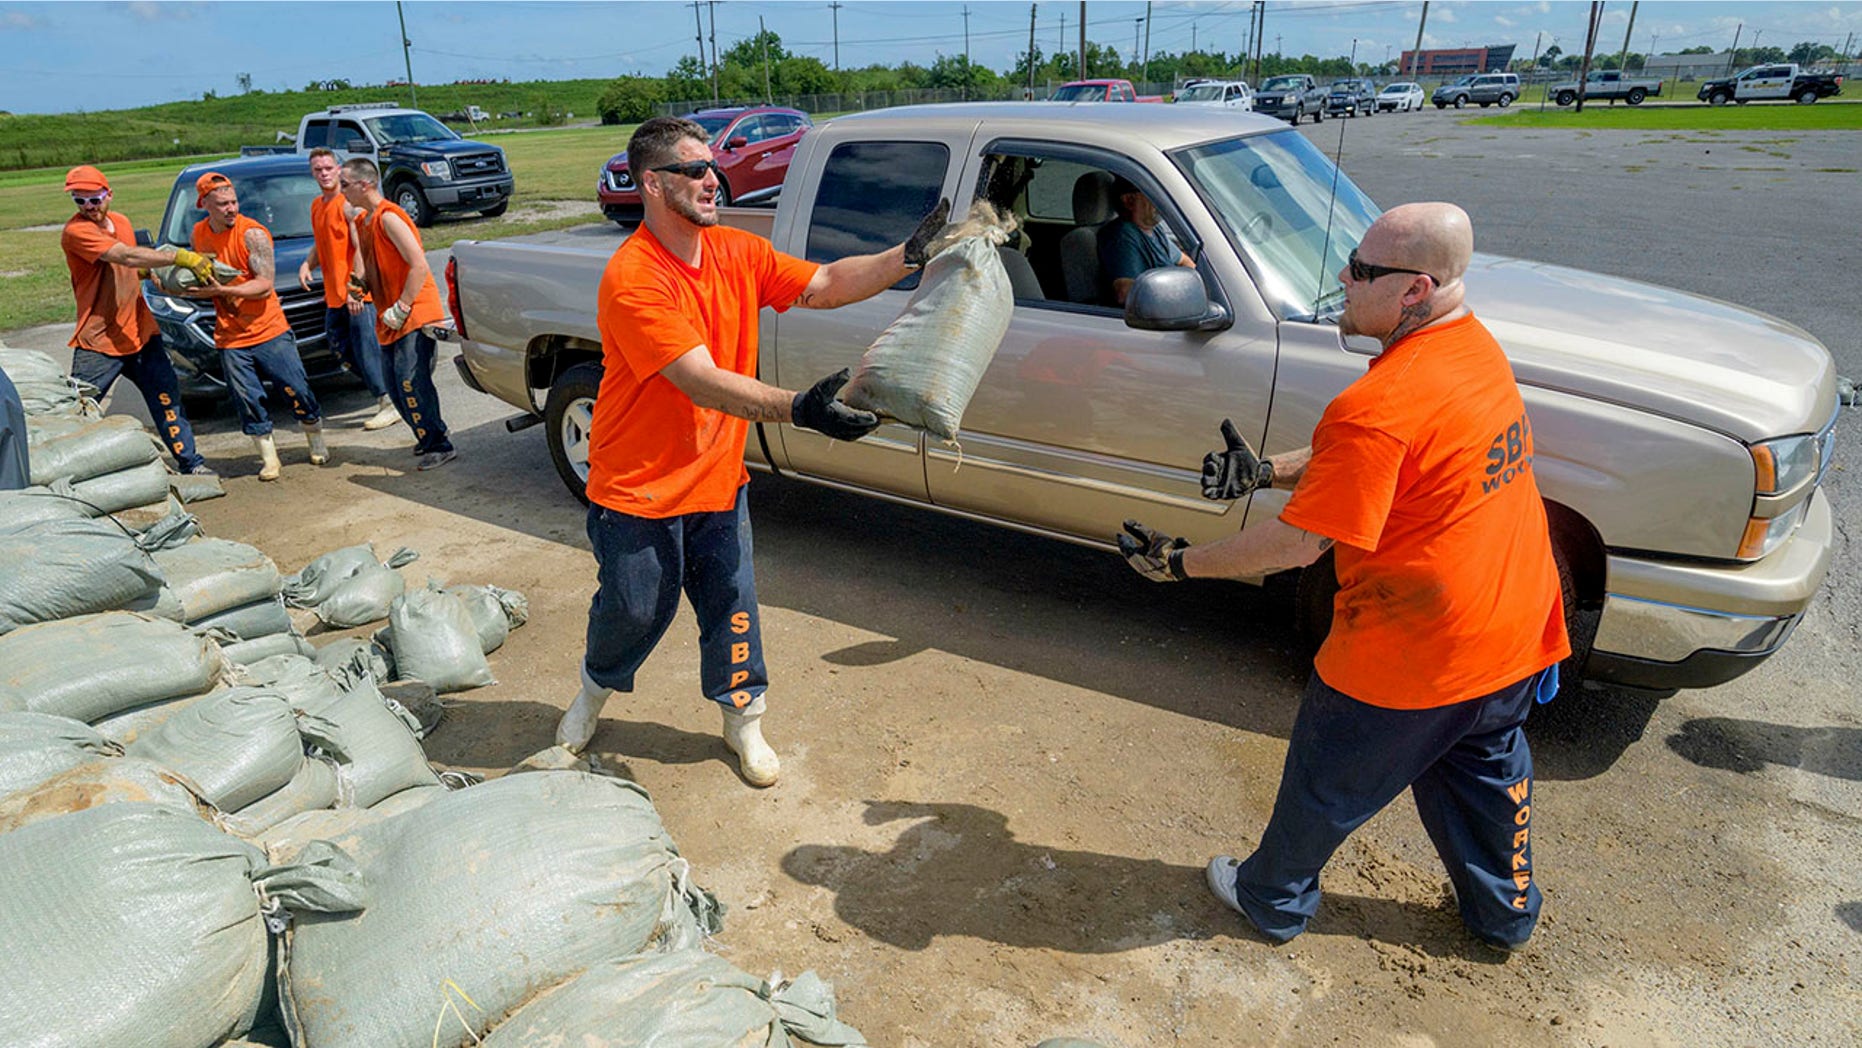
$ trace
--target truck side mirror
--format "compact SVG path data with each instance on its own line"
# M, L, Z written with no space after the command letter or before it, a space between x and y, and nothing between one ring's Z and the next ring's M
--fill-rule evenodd
M1169 266L1149 270L1139 275L1127 295L1125 317L1126 325L1138 330L1181 331L1226 328L1229 320L1226 309L1210 302L1200 274L1190 267Z
M134 233L135 242L137 246L147 248L154 246L154 241L150 230L146 229L137 229Z

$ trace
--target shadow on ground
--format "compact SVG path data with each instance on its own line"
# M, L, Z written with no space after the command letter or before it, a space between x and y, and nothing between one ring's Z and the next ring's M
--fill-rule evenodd
M1748 774L1763 770L1766 765L1776 765L1850 781L1862 781L1862 729L1843 727L1797 727L1743 719L1716 717L1690 719L1666 739L1667 746L1678 755L1703 767Z

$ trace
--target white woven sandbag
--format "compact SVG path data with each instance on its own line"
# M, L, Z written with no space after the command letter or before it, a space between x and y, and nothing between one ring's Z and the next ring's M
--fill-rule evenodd
M131 534L109 520L52 520L0 536L0 635L28 625L113 609L157 591L163 582L160 569Z
M371 889L369 908L352 918L300 917L293 930L280 998L297 1048L358 1045L456 1047L477 1040L492 1023L539 992L602 960L650 949L695 947L717 924L715 899L691 886L688 872L643 790L629 782L572 772L543 772L506 777L439 797L412 811L357 829L337 842L360 863Z
M121 756L124 749L89 726L69 718L29 711L0 712L0 797L30 789L67 770L102 758Z
M40 522L56 520L86 519L92 516L88 508L69 497L69 485L63 485L56 491L50 487L38 486L10 491L0 491L0 534L21 529Z
M12 832L31 824L112 803L149 803L202 818L211 818L214 810L200 798L183 776L143 759L126 756L91 760L78 764L32 787L0 797L0 834Z
M535 1048L540 1045L591 1046L650 1045L655 1048L791 1048L793 1035L810 1036L808 1044L861 1047L868 1043L858 1032L834 1019L831 988L826 992L827 1014L815 1014L811 990L825 986L812 971L778 987L744 972L722 958L698 949L615 958L593 966L576 978L536 998L498 1026L483 1042L483 1048Z
M71 490L97 514L112 514L165 502L168 496L170 474L164 462L156 460L145 464L71 483Z
M406 591L405 581L399 572L381 564L370 563L336 584L330 596L315 606L317 617L327 626L334 629L345 629L368 624L387 617L393 602Z
M308 846L297 865L267 867L261 851L214 828L196 816L148 803L116 803L35 823L0 836L0 942L0 1028L10 1046L25 1048L203 1048L252 1029L270 970L268 935L262 897L283 910L357 909L366 899L355 865L329 845Z
M307 811L286 819L252 838L276 862L286 863L295 861L304 848L316 841L328 841L343 849L354 846L353 835L362 829L415 810L449 793L446 787L439 785L413 787L399 792L368 808L340 807Z
M1014 307L1013 290L996 248L1015 227L1014 215L999 215L988 203L979 200L964 223L947 229L929 248L936 253L924 267L922 279L900 316L875 340L839 396L846 404L926 430L946 441L956 441L963 414L1007 331Z
M312 656L316 650L302 635L293 630L222 645L223 652L230 663L243 666L281 655Z
M314 559L297 573L284 578L281 592L292 607L312 608L330 598L344 580L371 566L382 566L370 543L333 550ZM384 566L397 568L418 559L418 553L402 547L391 556Z
M198 630L219 630L238 640L249 640L291 632L293 624L281 598L273 595L254 602L193 620L189 625Z
M241 837L252 838L289 818L305 812L330 808L337 803L339 791L337 770L333 762L320 758L305 759L298 772L286 785L266 796L224 816L222 822L226 831Z
M78 384L71 379L65 368L49 355L38 351L16 348L0 344L0 371L4 371L17 389L27 416L95 414L94 402L88 404L81 394Z
M464 603L430 584L428 588L411 591L395 600L388 616L397 679L413 679L425 682L442 694L496 683L480 644L478 629Z
M16 694L27 708L91 723L134 708L209 691L227 677L227 662L215 643L176 623L129 612L115 611L69 618L30 626L0 636L0 692Z
M82 481L147 464L159 459L159 445L143 424L133 416L115 415L96 420L67 416L44 416L31 420L28 437L32 484L45 485L59 479Z
M253 546L227 540L204 539L172 549L159 550L154 556L169 588L182 605L186 621L191 622L277 595L280 591L282 577L271 559Z
M300 769L306 758L296 719L284 697L274 691L258 688L236 688L215 694L176 713L157 728L140 736L128 749L129 754L154 761L183 774L199 787L203 796L223 811L236 811L287 785Z
M337 765L340 803L348 807L369 807L406 788L439 784L406 717L391 707L369 678L340 685L335 677L311 660L296 656L281 656L255 663L245 671L254 680L284 696L293 710L303 714L299 730L315 752L327 756Z
M464 604L476 627L482 651L488 655L502 646L511 631L525 624L528 619L529 605L526 597L520 592L489 585L444 586L443 591L460 599Z

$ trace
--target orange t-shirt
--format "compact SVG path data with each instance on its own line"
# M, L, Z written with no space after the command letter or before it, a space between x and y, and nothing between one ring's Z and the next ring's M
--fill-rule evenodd
M757 374L758 312L765 306L784 312L806 288L819 266L776 251L766 239L739 230L713 226L702 231L701 265L695 269L673 255L643 226L614 253L604 272L597 293L597 318L603 346L604 374L593 412L587 493L591 502L634 516L653 518L730 510L748 476L742 461L749 422L716 410L699 407L659 372L690 349L704 345L719 368L752 377Z
M1331 631L1314 661L1316 672L1329 686L1368 704L1392 708L1431 708L1484 696L1546 668L1570 653L1545 511L1532 472L1533 442L1524 404L1504 353L1485 327L1471 315L1411 334L1373 360L1367 373L1331 401L1314 433L1312 460L1280 518L1287 524L1334 539L1339 584Z
M243 299L221 296L214 297L216 313L215 342L220 349L236 349L259 344L283 334L290 329L275 289L261 297ZM244 215L238 215L225 233L214 233L208 219L202 219L193 226L191 241L195 251L212 255L216 260L239 271L238 283L254 277L246 239L247 230L257 230L270 242L270 235L263 225Z
M389 329L381 319L384 312L399 300L411 268L381 226L382 216L391 214L396 216L414 236L416 243L421 243L418 229L405 211L390 201L384 200L373 210L357 219L357 233L366 268L367 281L376 307L378 341L384 347L424 325L442 321L446 316L430 271L417 293L407 320L400 329Z
M323 279L324 300L327 307L332 309L345 306L347 299L347 284L351 271L351 253L353 249L349 223L344 215L345 203L340 196L327 203L320 195L311 201L311 225Z
M131 221L121 214L112 212L107 218L113 228L107 228L76 214L63 227L61 241L75 297L77 312L75 333L68 344L112 356L129 356L138 352L159 332L155 319L141 294L141 281L133 267L103 261L101 256L118 244L135 247Z

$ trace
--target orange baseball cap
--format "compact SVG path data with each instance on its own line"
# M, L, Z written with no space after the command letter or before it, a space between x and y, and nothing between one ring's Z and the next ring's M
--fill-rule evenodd
M64 188L68 191L106 191L110 188L106 176L97 168L86 164L71 168L65 179Z
M197 192L196 207L204 206L206 196L217 189L232 186L231 180L222 173L215 171L210 171L200 175L195 184Z

